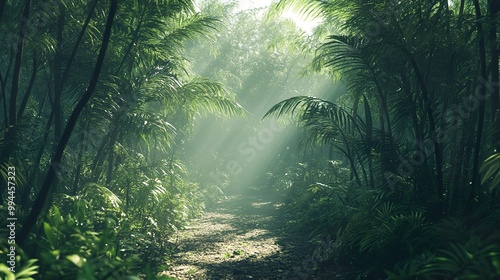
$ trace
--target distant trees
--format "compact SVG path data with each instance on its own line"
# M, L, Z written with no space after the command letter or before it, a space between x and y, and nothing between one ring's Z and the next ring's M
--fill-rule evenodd
M196 152L196 159L187 155L186 162L191 161L189 165L205 188L212 190L228 186L232 189L246 189L252 187L261 187L266 181L269 166L273 165L275 161L286 157L289 151L285 148L295 142L296 136L290 136L294 126L274 125L274 120L261 120L270 105L300 92L322 96L336 87L326 75L304 75L304 68L312 57L311 53L295 51L300 42L289 39L302 36L304 32L298 29L290 19L265 17L266 8L258 8L246 10L238 10L238 1L223 2L210 0L198 2L200 9L206 13L213 14L225 19L223 28L218 31L216 44L192 44L188 53L193 59L195 74L221 81L235 92L239 102L249 112L244 119L234 119L222 122L215 122L211 119L198 119L199 124L187 144Z

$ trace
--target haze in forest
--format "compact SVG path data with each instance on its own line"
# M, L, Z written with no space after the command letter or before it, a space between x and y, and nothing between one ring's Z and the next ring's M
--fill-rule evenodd
M499 1L278 0L274 1L186 0L121 0L39 1L0 1L0 217L6 223L0 229L0 279L443 279L500 279L500 196L500 100Z

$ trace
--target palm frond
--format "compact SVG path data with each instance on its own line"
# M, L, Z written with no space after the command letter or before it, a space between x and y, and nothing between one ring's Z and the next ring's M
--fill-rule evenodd
M107 188L101 185L99 185L94 183L90 183L83 186L79 192L79 195L93 202L93 205L101 205L110 206L116 210L119 210L122 203L120 199L117 195Z
M316 97L302 96L296 96L282 101L272 107L263 117L274 116L279 118L285 116L296 118L300 125L314 129L325 134L329 129L339 129L355 133L356 132L360 132L362 121L358 117L354 117L353 114L343 107L328 101ZM327 128L323 128L320 126L327 126Z
M245 112L244 108L236 102L227 89L220 83L201 78L196 78L181 86L180 91L180 96L189 102L184 103L190 109L188 110L204 114L211 113L216 113L225 116L243 116Z
M483 184L487 182L487 181L491 179L492 180L490 188L490 192L494 190L500 186L500 154L495 154L486 159L480 171L482 173L482 177L481 184Z
M220 23L219 19L213 17L198 15L200 14L190 15L180 14L175 17L154 23L160 29L144 37L144 48L140 51L148 52L161 61L167 62L180 61L184 51L184 45L187 40L202 38L208 41L212 38L212 33L208 32L211 30L216 30L219 23Z
M290 10L302 16L306 19L315 19L320 17L325 10L322 7L321 1L316 1L294 0L281 0L271 7L269 15L277 15L282 14L285 10Z

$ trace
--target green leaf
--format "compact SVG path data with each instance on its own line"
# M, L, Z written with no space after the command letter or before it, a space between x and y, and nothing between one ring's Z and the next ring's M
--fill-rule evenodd
M61 224L64 221L62 216L61 215L59 208L55 205L53 206L54 216L54 221L56 224L56 226Z
M72 255L66 256L66 260L67 259L77 266L81 268L86 261L85 258L83 258L80 256L76 254L74 254Z
M95 272L92 265L90 263L86 262L85 262L82 267L77 279L78 280L91 280L96 279L94 275Z
M50 244L53 248L56 248L57 242L56 234L52 228L49 223L45 222L44 223L44 231L47 238Z
M2 276L4 280L16 280L15 274L11 272L7 266L5 264L1 263L0 264L0 276ZM3 274L5 275L2 275Z
M500 184L500 154L495 154L486 159L483 165L480 170L482 174L481 184L483 184L488 181L492 176L494 178L490 187L490 191L492 191L497 188Z
M37 261L37 259L31 259L26 262L26 263L16 275L16 279L21 280L33 280L35 279L30 276L36 275L38 274L38 270L39 266L35 265L34 265Z

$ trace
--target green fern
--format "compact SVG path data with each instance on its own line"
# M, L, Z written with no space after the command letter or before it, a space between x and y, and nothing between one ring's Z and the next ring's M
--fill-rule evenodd
M31 276L36 276L39 272L38 273L39 266L34 264L38 261L35 259L30 259L20 268L16 268L16 272L11 272L7 266L6 264L0 263L0 276L2 276L2 279L7 280L34 280L36 279ZM16 260L19 264L20 260L20 259Z
M500 154L495 154L486 159L480 171L482 173L482 177L481 184L485 184L488 180L492 180L491 182L490 191L494 191L495 190L500 186Z

